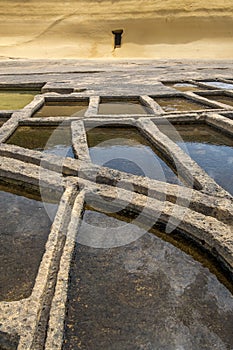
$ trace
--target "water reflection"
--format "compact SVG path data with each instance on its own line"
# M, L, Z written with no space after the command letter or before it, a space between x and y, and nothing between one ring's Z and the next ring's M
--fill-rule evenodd
M136 175L146 176L158 180L172 183L181 184L174 172L172 171L158 153L147 140L140 135L135 128L126 127L128 128L118 127L111 128L105 127L98 127L88 130L87 135L89 150L91 158L94 163Z
M187 152L217 183L233 195L233 140L229 137L209 126L205 125L178 125L172 126L168 125L158 125L159 129L163 132L179 145L183 150ZM178 133L178 134L174 132L174 127Z
M47 212L48 209L52 221L56 213L58 200L56 197L52 202L46 202L46 209L39 195L20 190L9 185L4 185L0 182L0 256L0 300L17 300L30 296L45 248L45 246L50 230L52 224ZM50 193L47 190L47 195Z
M227 288L219 282L215 276L204 266L193 258L171 244L159 238L161 232L158 228L144 234L134 242L121 247L109 249L93 248L85 245L77 244L70 273L70 284L68 294L67 312L63 350L70 350L76 348L94 350L98 348L103 349L127 350L144 349L161 349L172 350L176 349L193 350L231 349L233 345L233 297ZM112 235L112 227L128 225L128 234L140 230L133 222L126 223L123 218L110 217L105 214L86 209L81 227L78 236L87 233L86 224L90 224L89 229L93 232L99 227L106 227L106 239Z
M68 157L74 158L75 157L73 152L70 127L61 126L59 127L32 126L31 126L19 126L13 134L7 141L8 144L13 144L22 147L39 151L42 151L46 153L54 154L59 156Z

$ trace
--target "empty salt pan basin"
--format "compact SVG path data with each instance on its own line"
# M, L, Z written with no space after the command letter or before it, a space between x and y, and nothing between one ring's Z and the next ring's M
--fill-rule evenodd
M198 86L190 83L163 83L165 86L173 88L182 92L186 92L189 91L193 92L202 90L204 89Z
M87 137L90 155L93 162L97 164L136 175L145 176L162 181L178 184L182 184L174 173L160 156L158 151L142 136L139 133L136 128L130 127L97 127L87 131Z
M98 114L108 115L109 114L150 114L154 112L148 107L143 105L138 101L104 101L99 104Z
M221 82L211 81L205 81L204 83L210 86L223 89L228 89L232 90L233 88L233 84Z
M36 94L39 94L39 91L34 91L28 90L30 91L22 90L0 90L0 110L15 110L20 109L24 107L31 102Z
M172 139L175 142L197 162L217 183L233 195L233 139L211 127L203 124L197 125L173 125L169 124L167 125L158 125L159 129Z
M165 112L187 111L198 110L202 110L211 108L213 108L206 105L202 104L199 103L183 97L154 97L153 99L160 105Z
M225 104L232 106L233 106L233 97L231 97L219 94L220 95L205 95L204 97L209 99L212 100Z
M13 186L4 184L0 181L0 186L0 273L0 300L11 301L29 297L32 291L35 281L41 260L45 250L45 245L50 231L51 225L57 209L58 197L53 195L49 199L49 191L44 192L48 197L43 196L43 203L40 196L36 193L28 192Z
M72 147L71 135L71 131L69 126L48 127L42 126L19 126L13 134L7 141L8 144L13 144L21 147L35 150L42 151L46 153L51 153L59 156L75 158Z
M78 236L70 272L70 280L68 292L63 350L84 349L94 350L99 349L129 350L150 349L200 349L204 350L217 349L231 349L233 345L233 300L231 292L222 284L211 271L208 262L204 265L183 251L181 241L178 247L158 237L163 237L163 232L160 228L146 232L133 221L130 223L120 216L114 215L109 216L104 213L95 211L90 208L86 208ZM117 228L119 228L119 237L123 231L125 237L130 236L135 232L137 237L141 229L141 236L132 242L121 246L117 246L107 249L94 247L94 243L109 242L113 245ZM102 234L98 235L97 240L89 241L90 245L81 243L84 236L94 237L102 228ZM189 242L186 249L197 258L198 254Z
M34 114L33 117L39 118L44 117L57 117L61 116L74 117L83 117L87 109L88 105L88 101L66 102L61 102L55 101L57 102L46 102L45 105Z

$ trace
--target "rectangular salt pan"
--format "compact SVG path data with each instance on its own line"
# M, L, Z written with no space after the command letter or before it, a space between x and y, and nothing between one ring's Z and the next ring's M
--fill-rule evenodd
M64 157L69 157L74 158L74 152L73 154L71 135L70 127L62 127L64 126L56 127L34 126L19 126L13 134L7 141L8 144L13 144L25 148L41 151L53 154Z
M0 262L0 300L11 301L29 297L32 291L43 254L45 250L45 245L50 231L51 225L57 209L57 199L49 203L44 201L36 194L24 191L9 185L8 186L0 182Z

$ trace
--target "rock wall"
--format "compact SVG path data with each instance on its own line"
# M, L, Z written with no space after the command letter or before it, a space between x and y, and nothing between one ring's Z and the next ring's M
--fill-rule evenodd
M0 57L43 58L108 58L115 57L122 58L126 57L155 58L233 58L233 5L232 0L216 0L209 2L202 0L193 1L189 0L179 1L166 0L162 1L155 0L139 1L130 0L94 1L81 0L61 1L38 1L0 0ZM122 48L114 50L114 40L112 30L116 29L123 29Z

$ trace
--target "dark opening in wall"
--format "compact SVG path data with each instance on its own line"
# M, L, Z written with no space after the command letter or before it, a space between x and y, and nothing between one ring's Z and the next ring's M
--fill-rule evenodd
M116 48L120 48L121 46L122 37L123 31L122 29L118 30L113 30L112 32L115 37L114 40L114 49Z

